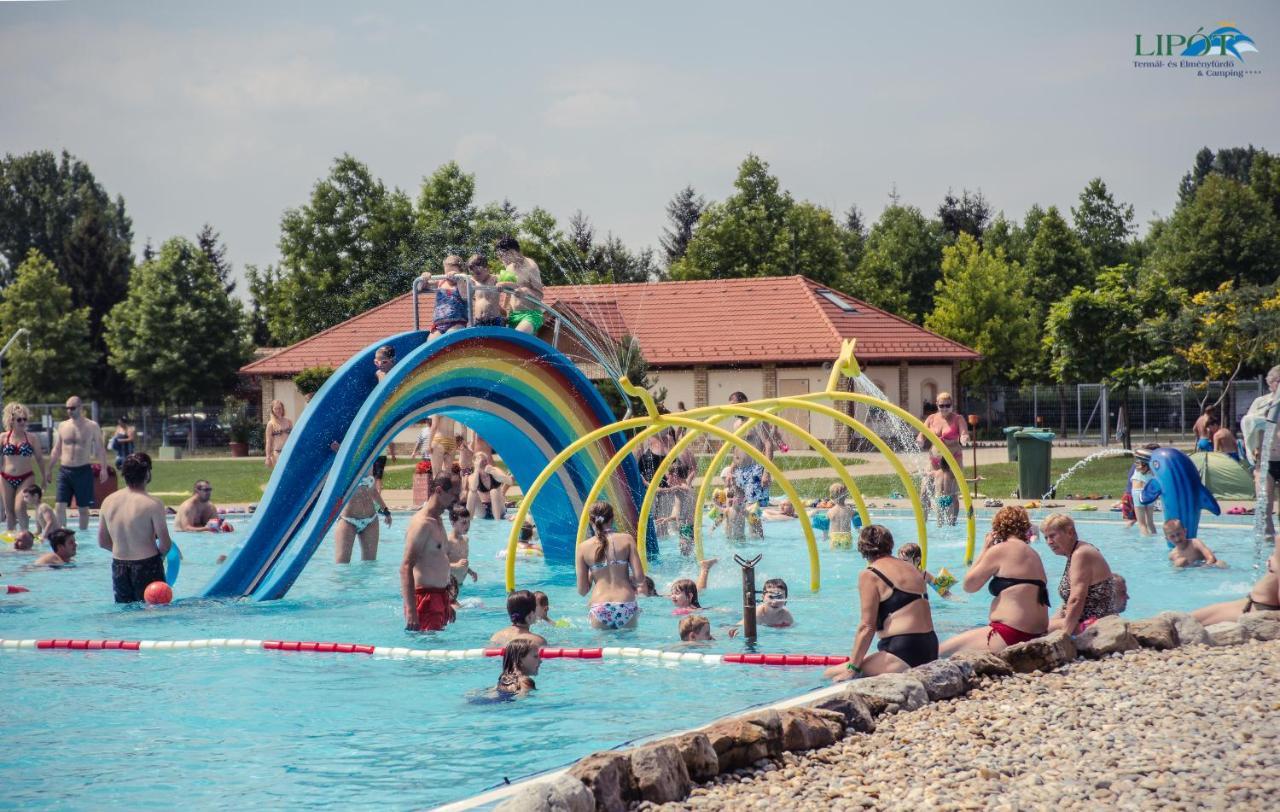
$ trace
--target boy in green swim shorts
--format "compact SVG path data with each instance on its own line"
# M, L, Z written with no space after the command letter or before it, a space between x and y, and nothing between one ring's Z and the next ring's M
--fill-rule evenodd
M496 242L495 247L496 254L505 267L506 272L498 276L504 287L513 284L510 280L514 276L514 295L509 316L509 326L528 334L535 334L544 324L544 315L540 306L536 301L522 298L522 293L536 300L542 300L543 290L539 267L535 262L522 254L517 239L507 235Z

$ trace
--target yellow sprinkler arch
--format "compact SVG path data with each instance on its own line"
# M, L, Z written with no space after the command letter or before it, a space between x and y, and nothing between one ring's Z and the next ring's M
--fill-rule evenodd
M704 407L715 411L704 420L708 425L731 416L749 417L743 425L733 432L734 436L743 437L755 425L763 421L798 435L824 459L844 482L856 504L865 524L870 522L860 491L844 466L820 440L791 421L772 414L766 409L755 409L745 404L731 404L726 406ZM660 483L667 471L687 446L704 434L702 430L692 429L678 441L658 467L646 491L637 523L639 545L646 550L648 521L657 492L656 483ZM704 558L700 535L703 502L699 499L694 502L694 531L695 556L700 562ZM703 497L709 482L714 480L715 463L719 461L730 446L723 444L705 473L698 497ZM580 522L579 538L585 532L585 522ZM803 510L803 505L796 505L797 511ZM704 410L695 410L701 416ZM685 412L686 417L693 412Z
M674 415L656 415L622 421L593 431L571 444L546 466L522 499L513 518L513 528L508 541L506 577L508 592L515 589L515 562L520 528L539 492L556 470L581 448L607 433L643 425L674 426L702 430L740 448L760 464L778 481L784 492L796 505L801 502L799 495L785 478L780 469L757 449L729 432L716 426L710 426L693 419ZM816 593L820 588L820 562L811 524L806 514L800 517L810 560L810 589ZM630 384L623 378L624 389Z

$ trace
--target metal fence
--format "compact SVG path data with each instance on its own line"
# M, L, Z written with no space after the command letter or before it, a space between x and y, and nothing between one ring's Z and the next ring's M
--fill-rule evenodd
M150 405L124 405L102 404L94 401L87 404L87 416L96 421L102 428L106 440L115 433L118 418L125 417L135 429L136 437L135 450L153 453L163 445L181 448L189 453L227 454L230 441L230 428L223 416L225 407L223 403L163 407ZM54 426L67 417L64 404L26 404L34 424L42 432L46 452L52 447ZM243 406L256 428L250 432L249 448L251 452L262 452L262 418L260 401L250 401ZM108 451L109 461L114 456Z
M1175 382L1134 387L1122 399L1119 393L1097 383L1066 385L1036 385L1017 387L968 387L960 395L960 413L978 415L980 421L979 436L985 439L1001 439L1003 428L1011 426L1037 427L1055 431L1059 437L1103 444L1116 441L1121 405L1125 407L1133 440L1185 439L1192 434L1192 426L1203 410L1201 404L1214 404L1224 392L1224 383ZM1254 399L1266 391L1261 379L1231 382L1219 410L1226 426L1233 430Z

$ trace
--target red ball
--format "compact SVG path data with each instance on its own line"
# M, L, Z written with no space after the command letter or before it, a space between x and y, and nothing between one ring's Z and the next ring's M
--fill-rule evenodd
M155 581L148 585L144 591L144 599L148 604L157 605L169 604L173 598L173 592L170 586L164 581Z
M221 531L225 533L229 533L234 532L234 526L230 522L224 521L221 524Z

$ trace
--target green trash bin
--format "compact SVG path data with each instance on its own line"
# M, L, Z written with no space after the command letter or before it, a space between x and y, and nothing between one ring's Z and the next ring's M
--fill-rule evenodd
M1049 490L1052 453L1052 442L1056 434L1051 431L1031 429L1023 429L1013 435L1016 440L1019 484L1019 497L1025 499L1041 499Z
M1016 432L1022 431L1025 427L1017 426L1012 426L1002 429L1006 437L1008 462L1016 462L1018 458L1017 448L1015 436Z

